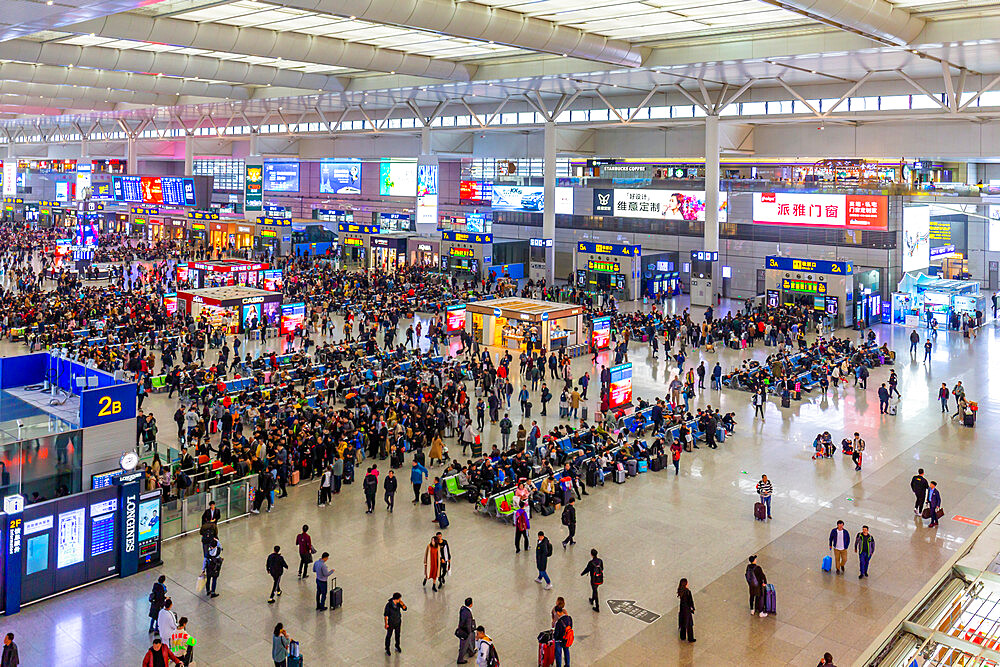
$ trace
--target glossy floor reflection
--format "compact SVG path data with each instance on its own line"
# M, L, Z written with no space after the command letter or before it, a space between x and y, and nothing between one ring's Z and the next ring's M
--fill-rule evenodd
M746 392L706 391L695 402L737 412L737 432L717 450L701 449L682 458L680 477L666 470L598 488L578 503L578 544L565 551L558 545L548 567L555 588L548 592L536 584L533 554L514 555L512 527L473 515L468 503L449 504L453 572L442 592L421 588L423 549L435 529L429 507L410 505L402 482L395 513L365 514L360 485L347 486L328 508L316 508L316 483L302 483L270 513L226 524L220 529L226 558L219 585L220 597L210 600L196 591L202 551L196 536L166 543L162 568L128 579L108 582L31 606L0 624L0 632L15 631L24 664L138 664L149 643L146 596L156 575L163 573L178 614L189 617L199 665L269 665L271 628L280 620L301 643L306 663L444 665L455 661L458 610L466 596L474 597L474 616L494 639L503 665L535 665L538 632L550 626L549 612L557 596L565 597L576 628L574 664L633 665L813 665L829 650L841 666L851 662L974 528L951 517L982 517L997 504L999 445L994 437L1000 389L988 381L988 363L1000 355L1000 332L991 325L975 340L940 334L930 365L908 358L908 329L876 328L897 351L902 401L897 417L879 415L876 387L889 375L887 366L873 371L867 392L850 385L781 410L772 400L764 422L754 421ZM341 610L323 613L314 611L314 583L286 575L278 603L266 605L269 584L263 559L279 543L295 571L294 539L302 523L309 523L316 548L329 551L346 602ZM842 577L820 571L829 531L842 518L853 535L868 523L878 543L869 578L860 581L853 553ZM946 514L937 530L929 530L913 517L909 478L921 465L939 485ZM747 614L746 557L754 552L777 591L778 616L763 619ZM868 444L863 470L857 473L847 457L812 461L811 439L829 429L836 440L860 430ZM941 415L935 394L942 381L951 387L959 378L980 406L978 427L970 430ZM663 396L676 365L650 359L645 345L632 345L635 395ZM402 655L384 656L381 610L391 593L400 591L409 609L403 616ZM688 577L694 592L696 645L677 640L675 588L680 577ZM588 609L589 586L580 575L593 546L600 550L606 574L600 615ZM754 485L765 472L775 485L772 522L753 521ZM721 357L726 370L748 355L761 359L774 348L737 352L720 348L718 354L691 354L689 364ZM652 625L609 609L609 599L628 600L662 616ZM165 441L171 440L173 402L158 394L145 403L157 415ZM564 530L556 516L533 518L531 533L541 530L561 541ZM574 362L575 378L591 366L587 356ZM490 446L499 433L489 427L483 441ZM541 425L554 423L555 406Z

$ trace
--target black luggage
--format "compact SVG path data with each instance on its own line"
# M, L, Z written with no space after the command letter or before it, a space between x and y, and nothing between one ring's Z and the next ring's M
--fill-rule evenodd
M429 493L425 492L420 495L420 500L422 505L431 505L431 497Z
M343 592L342 588L336 585L337 579L333 577L333 586L330 590L329 595L329 608L332 610L341 607L343 603Z
M790 406L790 400L789 396L786 395L781 397L781 407L784 408L789 408Z
M974 427L976 418L975 413L967 413L964 417L964 425L967 427Z
M450 522L445 512L442 511L436 514L435 521L437 522L440 529L444 529L448 528Z
M754 506L754 515L756 520L761 521L765 521L767 517L766 506L761 502L757 502Z
M543 516L548 516L554 513L554 510L552 506L547 504L541 504L538 509L537 512Z
M651 458L649 464L650 470L655 472L663 469L664 465L664 455L660 455Z

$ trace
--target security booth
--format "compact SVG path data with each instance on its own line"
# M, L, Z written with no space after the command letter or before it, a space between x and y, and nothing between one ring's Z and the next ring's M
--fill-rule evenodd
M423 236L412 236L407 239L407 249L409 265L418 267L422 267L434 270L438 269L440 265L440 239Z
M467 324L475 341L489 347L517 350L550 350L574 347L585 343L582 326L582 307L568 304L510 297L470 303L465 306Z
M194 289L237 285L253 287L263 287L263 275L270 267L269 263L254 262L242 260L229 259L225 260L198 262L188 262L187 267L187 278Z
M451 231L441 231L442 237L440 247L441 272L455 274L462 278L478 279L487 275L487 268L492 260L493 235L484 233L480 234L474 233Z
M212 327L221 327L229 333L242 333L261 321L266 317L267 321L274 323L280 320L283 293L235 285L230 286L201 289L181 290L177 291L177 305L184 313L189 314L197 320L204 315Z
M855 321L855 284L854 267L852 262L806 259L778 256L766 256L765 264L766 307L771 308L795 304L810 306L813 310L823 314L834 327L852 326ZM880 298L876 289L875 296ZM880 307L874 310L880 313Z
M610 292L621 300L632 300L641 292L641 246L590 242L578 242L574 250L573 263L577 288L589 293Z

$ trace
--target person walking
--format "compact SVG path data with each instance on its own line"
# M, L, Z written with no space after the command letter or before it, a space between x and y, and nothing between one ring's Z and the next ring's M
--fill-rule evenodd
M860 471L861 469L863 454L865 447L865 441L860 436L859 432L855 432L852 444L853 449L852 456L852 460L856 466L855 470Z
M450 546L440 531L435 534L438 544L440 559L438 582L438 589L442 588L445 584L446 576L450 573L451 563L451 557Z
M920 338L918 332L914 329L911 333L909 337L910 343L910 353L912 357L915 357L917 353L917 348Z
M692 644L696 641L693 630L693 617L695 610L692 593L689 588L687 578L681 578L678 585L677 596L680 601L680 605L678 615L678 619L680 638L682 641L686 640Z
M924 471L921 467L916 475L911 478L910 487L915 496L914 514L919 515L922 513L927 498L929 485L924 475Z
M562 605L557 605L554 611L556 615L556 619L553 628L553 639L555 643L555 663L557 667L561 667L564 659L566 667L570 666L570 647L573 642L574 631L573 630L573 622L571 617Z
M538 538L535 549L536 565L538 572L538 577L534 580L538 583L545 582L544 590L552 590L551 580L547 574L547 562L553 551L551 543L545 535L543 531L538 531Z
M153 585L149 598L150 608L148 614L150 619L149 628L149 632L158 632L158 614L163 607L166 599L167 590L165 584L166 579L165 575L160 575L157 580Z
M568 531L567 537L561 542L564 549L569 545L576 543L574 538L576 530L577 521L575 505L575 499L571 496L562 513L561 520L562 524L567 527Z
M948 390L946 383L942 382L941 386L938 392L938 399L941 404L941 413L948 413L948 400L950 396L949 388Z
M19 663L19 652L18 647L14 641L15 633L8 632L4 637L2 654L0 654L0 667L18 667Z
M480 625L476 627L476 638L477 646L476 667L491 667L495 664L499 664L496 654L496 650L493 644L493 640L486 634L484 626Z
M762 475L761 479L756 486L756 491L760 498L760 502L766 506L767 514L766 513L767 519L771 519L771 499L773 492L773 485L768 479L766 475Z
M880 414L888 414L889 400L890 395L885 383L882 383L877 392L879 400Z
M160 637L155 637L152 642L152 646L148 650L143 659L142 667L156 667L168 665L170 661L178 665L183 665L183 662L175 655L170 650L162 641ZM8 656L6 638L4 644L3 658ZM15 646L14 653L14 659L17 660L17 652ZM7 637L12 637L12 633L8 633ZM10 663L16 666L18 662Z
M875 542L874 537L870 534L868 525L864 525L861 532L856 537L854 547L855 552L858 554L860 571L859 578L868 578L868 569L870 561L875 551Z
M308 577L309 567L313 560L313 555L316 550L312 545L311 538L308 534L309 526L303 524L301 533L296 538L295 544L297 545L300 558L297 575L301 580Z
M219 576L221 573L221 569L224 559L220 556L223 550L217 538L213 538L208 550L206 558L206 566L205 570L206 576L205 584L206 588L206 593L209 597L214 598L219 596L216 591Z
M519 507L515 513L514 521L515 531L515 554L521 553L520 545L523 537L524 549L527 553L529 549L529 541L527 536L527 532L530 528L530 519L525 502L522 500Z
M272 587L268 601L268 605L275 603L275 595L280 596L282 592L280 588L280 580L284 570L288 568L287 563L284 558L280 553L280 546L275 545L271 554L267 557L265 565L266 572L272 577Z
M437 536L434 535L425 549L424 560L424 576L422 586L425 586L427 580L432 580L432 590L436 592L440 569L440 550Z
M933 346L932 342L930 338L925 341L924 348L925 354L923 360L924 363L927 363L930 359L931 355L931 351Z
M476 624L472 613L473 599L469 597L464 600L464 605L460 608L458 626L455 632L456 637L459 638L459 643L458 656L456 664L467 664L467 658L476 655L475 642L475 630Z
M384 626L386 630L385 641L385 649L386 655L391 655L390 648L390 639L395 634L395 648L397 653L401 653L400 641L401 623L401 613L407 610L407 606L403 603L401 593L395 592L386 604L383 612L384 622Z
M398 484L398 480L395 475L393 470L387 470L386 476L383 481L384 499L387 506L387 512L392 513L394 506L394 499Z
M275 667L286 667L292 640L285 629L282 623L278 623L274 626L272 641L272 657Z
M829 652L825 652L817 667L837 667L834 663L832 654Z
M835 569L835 574L841 574L845 570L847 559L847 551L851 542L849 533L845 527L844 521L838 520L835 528L831 530L829 537L829 549L834 553Z
M767 613L764 609L764 590L767 583L766 577L762 569L757 562L757 555L751 555L745 572L745 576L749 589L749 603L751 616L759 612L760 617L766 617Z
M590 583L592 591L592 595L589 600L593 605L594 612L600 612L598 589L604 582L603 560L599 558L597 549L591 549L591 559L580 576L590 575Z
M420 501L420 492L423 481L429 474L426 468L416 460L413 460L411 468L411 482L414 493L414 499L412 504L418 504Z
M938 526L938 518L937 513L941 505L941 496L939 490L938 492L936 481L929 481L928 499L928 503L930 511L930 517L931 521L928 527L933 527Z
M372 466L366 473L363 479L362 487L365 496L366 506L366 514L373 514L375 507L377 490L378 488L378 480L376 467Z
M326 602L328 591L328 584L329 578L334 571L333 569L328 567L327 563L330 556L329 552L323 552L320 559L314 563L312 569L316 576L316 610L326 610L327 606Z

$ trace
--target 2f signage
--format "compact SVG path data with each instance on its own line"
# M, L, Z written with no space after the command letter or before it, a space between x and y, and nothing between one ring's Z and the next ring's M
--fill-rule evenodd
M97 414L100 417L106 417L116 415L122 412L122 403L119 401L114 401L108 396L103 396L98 400L99 410Z
M9 534L8 555L14 555L19 553L21 549L21 534L22 518L16 518L9 521Z

